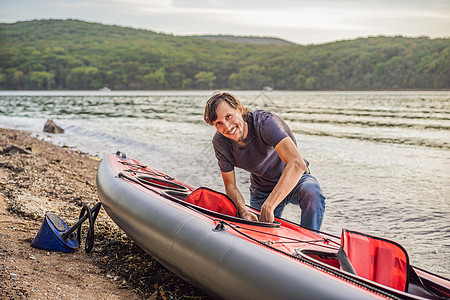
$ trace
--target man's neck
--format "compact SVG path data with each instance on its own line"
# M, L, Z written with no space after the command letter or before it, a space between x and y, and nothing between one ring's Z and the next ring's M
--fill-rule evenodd
M241 149L245 148L247 141L247 139L243 139L243 140L236 142L235 142L238 148Z

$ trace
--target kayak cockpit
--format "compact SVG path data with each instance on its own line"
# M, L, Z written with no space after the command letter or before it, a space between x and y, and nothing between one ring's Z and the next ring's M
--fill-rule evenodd
M166 189L161 191L161 195L171 200L194 209L210 216L217 217L229 221L239 223L249 224L257 226L278 228L280 223L278 222L271 223L252 221L240 218L237 208L233 201L225 194L213 190L205 187L201 187L189 193L173 190L168 190Z

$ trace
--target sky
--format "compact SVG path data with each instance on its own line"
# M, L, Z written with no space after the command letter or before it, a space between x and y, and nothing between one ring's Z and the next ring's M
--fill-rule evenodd
M409 37L426 36L433 38L450 37L450 0L277 0L0 0L0 22L5 23L37 19L72 19L151 30L157 32L176 35L220 34L225 35L278 37L299 44L320 44L340 40L345 40L378 35L395 36L400 35Z

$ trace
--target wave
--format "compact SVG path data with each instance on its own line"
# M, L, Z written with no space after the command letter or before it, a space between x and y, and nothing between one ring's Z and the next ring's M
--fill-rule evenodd
M283 119L286 121L296 122L303 123L311 123L337 125L358 125L362 127L390 127L407 128L422 129L445 130L450 130L450 125L429 124L411 123L387 122L368 120L347 120L325 119L299 118L294 118L284 117Z
M333 138L348 139L366 141L378 143L396 144L403 145L437 148L445 150L450 150L450 143L446 142L442 142L429 140L424 138L410 138L402 137L398 138L379 136L373 136L365 135L354 133L341 133L331 132L316 130L303 130L297 129L292 131L296 134L309 135L314 136L335 137Z

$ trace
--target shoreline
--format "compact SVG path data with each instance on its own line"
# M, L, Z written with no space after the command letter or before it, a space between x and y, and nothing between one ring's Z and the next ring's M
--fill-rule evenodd
M17 130L0 128L0 281L2 286L0 298L13 299L31 298L36 299L72 298L87 299L180 299L184 298L211 299L205 292L187 283L166 269L136 245L109 217L103 209L100 210L95 226L95 238L93 250L87 255L84 250L87 222L83 225L81 243L80 247L72 253L62 253L33 248L30 244L40 227L46 211L53 211L70 226L76 223L82 206L86 204L92 207L98 201L95 183L96 171L100 161L88 154L55 145L31 136L28 132Z

